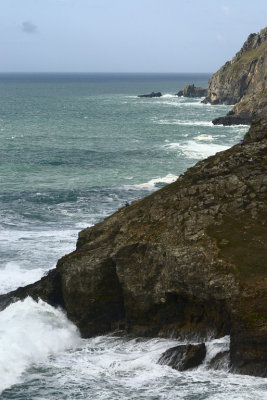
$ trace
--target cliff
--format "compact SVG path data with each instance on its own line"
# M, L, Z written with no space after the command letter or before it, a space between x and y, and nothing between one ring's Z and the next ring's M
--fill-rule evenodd
M267 87L253 94L245 95L233 108L226 116L217 118L212 121L215 125L221 124L226 125L250 124L251 121L256 118L262 118L267 116Z
M204 102L209 102L212 104L234 104L240 101L243 96L253 94L267 87L267 26L257 34L250 34L240 51L236 54L232 60L227 62L210 78L208 86L208 94Z
M123 207L102 222L80 232L76 250L59 260L56 268L38 282L0 297L0 304L4 307L17 298L23 298L29 295L36 299L40 297L51 304L65 308L68 316L79 328L84 337L106 333L120 328L134 335L188 337L196 335L205 337L211 334L218 337L229 334L231 338L230 355L232 370L243 373L267 376L266 364L267 352L267 278L266 267L267 252L266 229L266 165L267 119L253 122L250 131L246 134L243 145L238 145L199 162L173 183L143 199L134 202L128 207Z

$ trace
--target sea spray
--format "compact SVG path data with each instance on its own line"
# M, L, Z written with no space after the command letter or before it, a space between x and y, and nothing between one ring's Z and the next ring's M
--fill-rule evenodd
M49 356L54 355L71 348L75 348L81 341L77 328L68 320L63 312L50 306L46 303L40 300L36 302L30 298L27 298L23 301L19 301L12 304L0 313L0 393L5 389L19 382L20 382L23 373L32 365L47 360Z

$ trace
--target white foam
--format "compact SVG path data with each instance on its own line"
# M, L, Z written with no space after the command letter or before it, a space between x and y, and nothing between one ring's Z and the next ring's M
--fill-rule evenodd
M227 335L218 339L214 339L206 342L206 356L204 364L204 366L209 364L209 363L218 353L226 351L229 351L230 347L230 336Z
M175 101L171 101L165 100L158 104L164 104L173 106L178 107L204 107L213 108L214 106L201 103L201 101L199 101L199 99L196 101L192 101L188 102L187 99L185 102L183 98L179 98Z
M77 226L77 229L69 230L40 230L36 229L32 230L6 229L0 232L0 240L1 248L4 254L8 254L8 261L0 266L0 293L4 293L15 289L19 286L23 286L32 283L41 278L44 273L55 266L58 259L71 251L75 248L75 244L77 240L77 236L80 226Z
M176 179L177 181L178 176L175 175L170 173L164 177L159 177L152 179L147 182L139 184L136 184L131 186L132 188L141 189L151 190L156 187L156 185L160 183L164 183L168 184L174 182Z
M171 125L190 126L199 126L212 127L214 126L211 121L191 121L185 120L187 121L177 119L175 120L166 120L163 119L159 120L154 120L154 123L161 125Z
M165 94L160 97L164 98L177 98L177 96L172 94Z
M197 136L194 138L200 141L211 141L213 140L213 136L211 135L207 135L204 134Z
M163 147L166 149L171 150L180 150L180 152L188 158L199 159L205 158L216 153L227 149L229 146L222 145L210 143L209 144L203 143L198 143L192 140L191 140L186 143L179 143L175 142L167 144L166 143Z
M170 367L161 365L157 362L163 352L170 348L183 343L176 340L164 339L139 339L119 338L108 336L102 336L83 341L83 346L72 352L62 353L55 358L49 359L45 366L49 371L49 375L40 377L48 379L50 390L55 389L59 392L64 392L67 398L76 398L77 390L83 394L83 398L114 399L119 397L125 399L169 399L202 398L204 393L205 398L216 400L221 399L266 399L266 379L230 374L223 370L213 370L202 367L183 372L174 370ZM229 345L229 337L211 341L210 346L215 346L216 341L221 350ZM31 389L37 391L33 381ZM42 379L42 384L46 384L47 380Z
M80 342L80 338L77 329L66 317L63 312L52 307L40 300L38 303L29 298L12 304L0 313L0 392L20 381L22 374L33 364L47 360L50 355L54 355L67 349L76 347Z
M242 124L237 124L239 125L235 124L229 125L217 124L219 125L214 125L218 127L229 128L247 128L251 125L247 124L248 125Z
M35 282L40 279L43 275L45 271L42 268L28 269L23 268L15 262L8 262L3 269L0 269L0 294L6 293L15 289L18 287L27 285L27 284Z

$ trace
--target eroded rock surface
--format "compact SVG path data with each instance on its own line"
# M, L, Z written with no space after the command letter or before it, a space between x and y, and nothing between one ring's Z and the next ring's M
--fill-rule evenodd
M265 376L267 351L267 283L266 262L267 256L266 205L267 176L266 172L267 119L253 122L250 131L246 134L243 145L238 145L199 162L173 183L143 199L134 202L128 207L122 208L102 222L80 232L76 251L60 259L56 268L40 281L0 297L0 302L3 307L16 298L23 298L29 295L36 299L40 297L51 304L65 308L68 316L79 328L84 337L105 333L119 328L135 335L185 337L196 335L205 337L211 334L218 337L230 334L231 340L230 356L232 367L239 372Z

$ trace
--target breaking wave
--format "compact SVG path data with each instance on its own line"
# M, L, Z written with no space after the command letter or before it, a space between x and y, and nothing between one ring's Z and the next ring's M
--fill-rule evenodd
M76 327L68 320L63 312L50 306L46 303L40 300L36 302L29 297L24 300L12 304L0 313L0 361L0 374L1 378L0 383L0 392L9 387L21 381L22 374L32 365L47 360L49 356L57 354L68 349L77 347L81 340Z
M148 190L152 190L156 188L159 184L166 184L173 183L179 177L173 174L169 174L164 177L159 177L152 179L147 182L136 184L129 186L129 188L142 189Z

